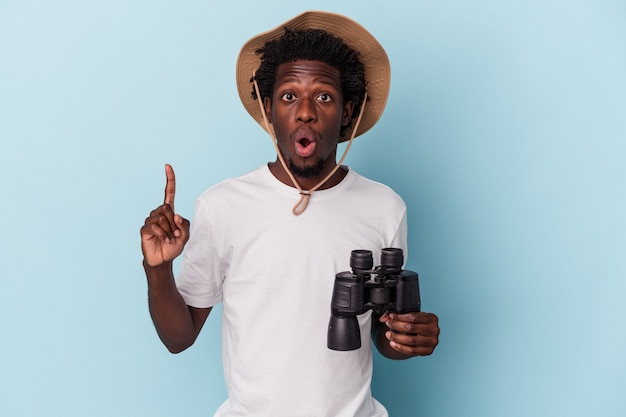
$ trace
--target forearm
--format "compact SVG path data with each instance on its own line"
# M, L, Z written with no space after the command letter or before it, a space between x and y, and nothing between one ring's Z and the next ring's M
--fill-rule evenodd
M193 344L199 331L196 327L189 309L176 287L172 270L172 264L169 262L152 268L144 263L148 286L148 300L150 313L157 332L160 338L169 351L173 353L181 352Z

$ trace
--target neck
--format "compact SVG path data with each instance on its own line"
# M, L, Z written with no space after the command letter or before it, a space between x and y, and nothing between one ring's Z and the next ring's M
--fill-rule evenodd
M301 177L294 175L294 177L303 190L310 190L315 187L334 169L335 165L333 165L330 169L326 169L318 175L307 177ZM276 161L268 163L270 171L279 181L291 187L296 188L288 173L285 170L283 166L278 159ZM321 190L330 188L336 186L344 179L348 172L348 168L344 166L340 166L332 176L316 189Z

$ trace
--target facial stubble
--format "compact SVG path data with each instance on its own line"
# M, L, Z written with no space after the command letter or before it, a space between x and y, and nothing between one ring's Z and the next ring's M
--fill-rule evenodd
M299 178L303 179L307 179L311 178L316 177L322 174L325 164L324 159L320 158L315 165L303 167L295 165L291 159L287 161L289 169L293 175Z

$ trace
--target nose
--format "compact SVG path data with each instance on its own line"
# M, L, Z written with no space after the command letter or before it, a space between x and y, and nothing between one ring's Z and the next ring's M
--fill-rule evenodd
M297 111L296 117L298 122L308 123L313 122L316 118L316 111L315 106L312 99L304 98L299 101Z

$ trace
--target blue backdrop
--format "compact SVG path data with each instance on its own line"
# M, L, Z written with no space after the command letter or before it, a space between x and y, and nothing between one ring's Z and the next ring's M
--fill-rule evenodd
M410 254L407 267L420 271L424 308L440 315L441 342L433 356L397 363L376 356L374 392L396 417L619 416L626 415L626 214L626 2L617 0L491 0L341 1L162 1L0 0L0 205L3 236L0 267L0 416L208 416L224 399L218 314L212 315L195 346L181 355L170 355L159 342L148 315L138 231L149 211L162 201L165 161L175 166L178 180L177 211L190 218L195 197L216 181L248 171L274 158L271 142L242 108L235 90L234 65L240 46L249 38L306 9L322 9L347 14L366 26L387 49L392 65L392 87L386 113L375 128L356 142L346 162L359 172L394 187L409 204Z

